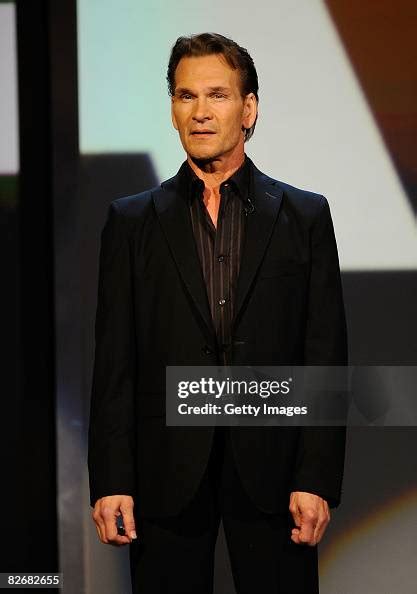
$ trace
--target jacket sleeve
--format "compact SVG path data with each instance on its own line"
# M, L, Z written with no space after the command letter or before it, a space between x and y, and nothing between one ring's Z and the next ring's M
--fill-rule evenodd
M347 333L340 270L336 242L330 210L326 199L321 195L318 215L312 228L311 241L312 258L308 302L308 309L304 356L304 365L348 365ZM335 507L340 503L344 464L346 432L345 426L326 427L301 427L292 491L304 491L316 494L327 500L330 507Z
M107 219L101 235L97 305L95 325L95 353L93 373L88 443L88 461L90 492L90 502L93 507L96 500L104 496L117 494L135 496L135 408L134 404L135 384L135 348L131 269L131 258L127 223L114 202L109 207Z

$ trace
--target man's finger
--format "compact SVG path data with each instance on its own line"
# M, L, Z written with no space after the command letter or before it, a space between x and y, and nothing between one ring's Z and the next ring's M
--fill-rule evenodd
M313 544L318 544L321 540L324 534L327 524L325 523L320 525L317 525L316 528L313 538Z
M317 523L317 517L315 513L308 510L305 510L302 515L301 520L299 536L299 540L300 542L309 544L313 542L314 534Z
M299 528L293 528L291 532L291 540L297 544L301 544L299 540L299 536L300 530Z
M123 522L125 530L125 534L131 539L136 539L137 535L135 525L135 521L133 511L133 505L126 506L121 506L120 510L122 514Z
M104 537L102 535L100 528L98 524L95 524L95 525L98 535L99 538L102 543L107 544L107 542L105 542Z
M101 512L99 507L96 507L93 512L92 516L95 523L100 540L105 544L107 544L107 540L105 534L105 527L104 522L101 516Z
M307 545L312 546L316 544L314 537L309 538L304 535L301 538L301 529L297 528L293 528L291 534L291 540L295 543L301 545Z
M127 544L131 541L127 536L121 536L117 534L117 527L116 522L117 512L112 507L108 506L102 506L101 511L101 516L104 522L105 538L110 544L118 545L122 545Z
M294 524L299 527L301 522L301 514L300 510L298 506L294 504L295 505L291 505L289 509L293 518Z
M314 540L317 545L321 540L329 523L330 519L330 512L324 508L323 511L320 515L315 529L314 536Z

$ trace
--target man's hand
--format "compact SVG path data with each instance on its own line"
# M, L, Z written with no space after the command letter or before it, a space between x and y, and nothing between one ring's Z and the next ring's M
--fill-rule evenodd
M306 544L313 546L319 543L330 520L330 513L327 501L316 495L305 492L291 492L289 509L293 517L296 527L292 529L291 539L297 544Z
M92 516L95 523L100 540L104 543L119 546L131 543L133 539L137 539L133 512L134 502L132 496L120 495L113 495L100 498L96 501ZM125 529L125 535L123 536L117 534L116 518L121 515L122 516Z

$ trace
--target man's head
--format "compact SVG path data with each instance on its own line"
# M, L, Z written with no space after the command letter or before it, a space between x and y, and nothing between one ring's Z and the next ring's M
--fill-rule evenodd
M185 151L195 160L211 160L238 150L243 151L243 143L253 135L257 117L258 91L258 79L253 61L248 52L233 41L218 34L204 33L202 34L179 38L173 47L169 62L167 76L168 86L172 101L172 118L174 126L178 131Z

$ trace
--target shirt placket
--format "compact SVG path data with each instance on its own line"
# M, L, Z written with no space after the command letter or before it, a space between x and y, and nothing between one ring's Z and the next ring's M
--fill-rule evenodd
M231 278L230 270L231 264L230 241L230 185L227 183L221 186L221 198L219 210L217 229L215 235L215 239L213 260L215 287L215 301L217 312L217 330L218 344L222 359L223 364L227 364L230 341L231 292L230 280Z

